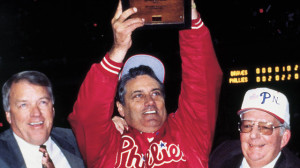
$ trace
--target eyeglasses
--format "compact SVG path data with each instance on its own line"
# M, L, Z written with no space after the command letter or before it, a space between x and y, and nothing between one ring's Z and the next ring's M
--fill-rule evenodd
M251 120L240 120L242 121L238 123L238 128L239 132L244 133L248 133L252 131L254 125L257 125L259 130L262 135L272 135L273 131L273 129L280 128L278 127L283 127L283 125L275 126L273 126L273 123L269 122L258 122Z

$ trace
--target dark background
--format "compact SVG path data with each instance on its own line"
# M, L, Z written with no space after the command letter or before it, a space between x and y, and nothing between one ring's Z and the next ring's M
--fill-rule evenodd
M104 55L111 47L113 38L110 22L117 4L117 0L88 0L82 1L74 0L0 0L0 86L13 74L25 70L37 70L46 74L52 82L56 99L55 107L56 109L55 126L68 127L67 116L72 110L72 106L76 99L79 87L92 63L99 62ZM300 63L300 45L299 41L300 25L300 7L296 5L296 1L258 0L229 0L225 1L209 0L196 0L197 8L200 12L203 20L210 29L217 56L224 73L224 79L222 87L214 147L226 139L232 139L239 138L237 127L238 117L235 112L240 108L245 91L251 88L265 86L278 90L286 94L290 102L291 123L292 137L288 145L293 152L300 156L300 126L298 122L300 118L299 104L300 96L299 80L286 81L280 82L255 83L254 71L256 66L264 66L283 65ZM180 83L180 60L178 46L178 30L170 28L158 30L137 30L133 35L133 45L128 54L143 53L155 55L163 60L166 67L166 89L167 95L166 99L168 111L175 111ZM231 69L248 69L250 80L245 84L228 84L228 74ZM3 111L0 116L0 121L4 124L0 131L8 127Z

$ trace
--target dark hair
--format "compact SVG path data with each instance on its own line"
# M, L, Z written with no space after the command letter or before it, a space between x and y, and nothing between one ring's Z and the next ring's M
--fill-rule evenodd
M16 74L15 74L7 80L4 84L2 88L2 93L3 105L4 111L10 111L9 101L9 97L11 89L11 87L13 83L17 83L20 81L26 81L32 84L46 87L49 94L51 98L53 105L54 103L54 98L52 90L52 86L50 81L46 75L40 72L36 71L23 71Z
M163 97L165 97L164 85L163 84L157 77L153 71L149 66L141 65L139 67L131 68L128 73L123 76L122 77L119 82L118 84L116 97L116 101L118 101L123 105L125 105L125 97L124 99L126 92L125 85L126 85L128 81L141 75L147 75L151 77L156 80L159 84Z

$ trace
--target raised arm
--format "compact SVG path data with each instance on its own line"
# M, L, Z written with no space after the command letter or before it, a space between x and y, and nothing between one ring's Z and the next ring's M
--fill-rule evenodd
M222 77L222 72L219 66L214 50L209 30L203 23L200 17L200 15L195 13L196 9L192 9L192 18L197 18L192 21L192 30L184 30L180 31L179 42L180 40L180 53L182 61L182 76L181 93L180 93L178 109L175 115L186 137L189 137L186 143L190 152L187 153L188 156L197 156L201 157L191 161L192 162L197 162L202 161L201 164L207 167L208 159L213 139L218 106L219 92L220 92Z
M122 8L121 1L119 1L119 4L115 14L111 22L113 30L114 38L114 43L110 51L109 52L109 56L111 60L121 63L123 61L128 50L131 47L132 43L132 39L131 37L132 33L135 29L144 25L144 19L142 18L132 18L128 19L128 17L137 12L137 8L134 7L127 10L122 13Z
M118 81L118 74L122 66L122 62L128 50L131 46L131 35L134 30L144 24L143 20L139 18L127 18L137 11L133 7L123 12L122 11L122 7L120 2L112 22L111 21L114 35L114 43L110 51L105 56L100 63L94 64L92 66L80 88L78 96L73 108L73 112L69 115L69 121L75 134L82 155L88 167L94 167L97 165L101 166L103 161L109 161L113 162L116 160L107 160L110 158L116 158L107 156L107 151L116 149L118 146L113 143L113 141L117 141L120 137L120 133L118 133L111 119L113 113L114 103L114 98L116 90L116 86Z

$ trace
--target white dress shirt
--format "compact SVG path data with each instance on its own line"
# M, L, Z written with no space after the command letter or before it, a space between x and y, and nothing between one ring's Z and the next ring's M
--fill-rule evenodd
M42 168L42 152L39 151L40 146L33 145L28 143L14 133L13 133L16 140L20 149L26 165L26 167L31 168ZM47 150L51 159L52 159L53 163L56 168L71 168L66 158L63 154L60 149L51 138L50 136L49 139L43 144L47 146Z

